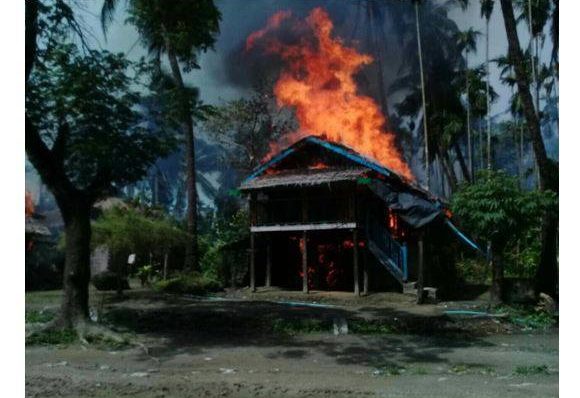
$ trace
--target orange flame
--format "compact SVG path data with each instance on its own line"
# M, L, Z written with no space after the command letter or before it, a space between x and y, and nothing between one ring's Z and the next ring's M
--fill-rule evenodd
M308 169L313 170L319 170L328 168L328 166L323 162L319 161L315 163L308 166Z
M340 38L332 37L333 23L326 12L321 8L314 8L305 21L305 28L312 31L314 40L302 38L299 45L284 44L274 39L267 42L268 51L278 55L287 63L275 85L274 91L279 106L293 106L300 126L298 130L289 134L281 144L288 145L308 135L324 136L332 141L341 143L378 162L410 180L414 180L413 174L396 146L394 132L385 131L386 119L377 103L370 97L359 94L354 77L364 66L373 62L373 58L369 55L359 53L356 49L347 47ZM280 12L271 17L266 27L251 34L248 38L246 48L251 50L256 40L261 39L271 30L279 28L283 20L290 16L290 12ZM271 154L278 151L281 145L276 143L271 145Z
M25 217L30 217L34 214L35 208L32 196L27 190L25 193Z

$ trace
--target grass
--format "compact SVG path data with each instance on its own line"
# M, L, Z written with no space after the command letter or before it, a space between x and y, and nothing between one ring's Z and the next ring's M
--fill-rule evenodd
M41 331L34 333L26 338L26 345L68 345L74 343L78 341L78 337L77 333L73 330L47 330L45 331Z
M353 319L348 322L349 331L355 334L368 335L380 335L393 334L398 331L392 325L379 321L371 321L360 319Z
M109 337L102 335L94 334L96 335L87 335L86 338L87 342L92 345L99 349L106 350L119 350L127 348L132 345L131 344L128 338L124 337L122 341L118 341Z
M26 310L25 315L25 323L46 323L50 321L55 317L55 313L51 311L45 310Z
M373 372L374 375L379 376L398 376L405 372L406 372L406 367L395 364L387 363L389 364L384 364L380 366L377 366Z
M547 365L528 365L526 366L517 366L514 371L515 376L516 375L522 376L539 375L546 375L551 374Z
M448 372L460 375L465 374L476 374L487 375L496 373L494 367L487 365L475 363L457 363L452 366Z
M509 322L525 329L538 330L545 330L555 326L556 324L556 319L550 314L546 312L537 310L533 307L520 305L504 305L496 307L496 312L500 314L507 314L507 318Z
M423 367L417 367L411 369L411 373L414 375L426 375L429 373L427 369Z
M271 326L273 332L278 334L291 335L326 332L331 330L329 325L322 321L317 319L276 319L272 321Z

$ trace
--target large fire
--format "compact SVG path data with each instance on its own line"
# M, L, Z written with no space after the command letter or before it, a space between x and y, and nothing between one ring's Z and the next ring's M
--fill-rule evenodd
M285 137L283 142L272 144L272 153L277 152L281 146L290 144L308 135L323 136L332 141L339 142L375 160L408 179L414 180L413 174L396 146L394 133L385 130L386 120L378 105L372 98L359 94L354 75L374 60L370 55L360 53L355 49L346 46L340 38L332 37L333 23L326 12L320 8L314 8L304 22L291 19L290 11L281 11L271 16L265 27L251 34L246 40L246 50L249 51L255 48L258 41L263 41L266 51L280 56L285 63L285 67L273 89L279 106L289 106L294 108L299 125L299 129ZM285 23L292 21L294 30L302 30L313 33L300 38L299 44L286 44L277 39L273 33Z

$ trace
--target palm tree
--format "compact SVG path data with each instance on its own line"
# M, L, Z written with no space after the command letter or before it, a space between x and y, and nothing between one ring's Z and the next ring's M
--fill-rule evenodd
M185 0L173 0L169 2L158 0L127 0L129 17L128 21L135 25L140 35L141 40L148 48L151 54L160 59L163 54L167 56L174 84L177 90L176 101L175 100L177 115L185 140L185 148L187 168L187 230L192 241L186 246L185 267L189 269L197 268L197 199L195 157L195 140L193 120L193 113L196 106L195 98L191 98L191 90L185 85L182 74L182 64L185 72L198 67L197 60L198 53L212 48L219 30L220 13L212 0L189 1ZM101 19L104 29L111 20L120 0L105 0L102 8Z
M426 184L428 191L430 187L430 170L429 147L429 139L427 123L427 113L425 89L425 83L423 65L423 55L421 41L421 37L419 13L419 6L420 0L413 0L415 9L415 20L417 36L417 40L419 63L420 72L421 92L423 119L424 144L425 148L425 162Z
M505 28L508 40L508 46L509 56L514 67L518 91L533 147L538 166L540 178L540 189L558 192L558 167L547 155L540 128L540 121L535 109L530 89L530 81L526 72L524 56L520 46L517 29L517 25L511 0L500 0L501 4ZM552 295L556 294L557 274L557 248L558 214L547 212L544 216L542 222L542 235L541 239L542 245L540 256L540 262L536 276L537 292L544 292Z
M466 117L468 155L469 171L473 177L473 163L472 146L471 123L471 109L470 90L469 67L469 51L476 52L476 43L477 37L482 33L471 28L457 34L457 43L461 51L465 51L465 74L466 88L467 102Z
M487 131L487 169L491 171L491 130L490 107L490 94L489 96L490 79L489 62L490 64L489 55L489 29L490 19L493 12L494 0L480 0L481 10L481 16L486 18L486 75L487 109L486 121Z

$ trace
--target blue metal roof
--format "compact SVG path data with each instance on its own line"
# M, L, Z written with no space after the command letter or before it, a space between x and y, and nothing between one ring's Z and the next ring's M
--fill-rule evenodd
M309 136L298 141L270 159L270 160L256 168L244 181L245 182L253 179L259 176L269 168L273 166L291 154L296 151L297 147L301 146L305 143L312 143L323 147L333 152L345 157L386 177L396 177L402 179L399 175L387 168L363 156L344 146L330 142L314 136Z

